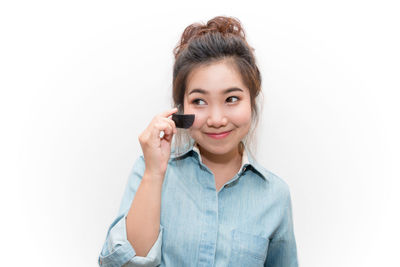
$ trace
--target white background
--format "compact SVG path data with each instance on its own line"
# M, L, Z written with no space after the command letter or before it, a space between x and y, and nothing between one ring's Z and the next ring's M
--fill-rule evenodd
M171 107L173 49L185 27L194 22L204 22L218 15L235 16L241 20L256 55L263 78L264 108L259 136L258 159L264 166L284 179L290 185L295 230L300 265L305 267L370 266L400 266L399 253L400 224L399 163L400 136L399 79L400 67L399 10L394 1L270 1L229 1L171 1L146 3L135 1L1 1L0 8L0 139L1 266L95 266L109 226L116 215L132 164L141 152L138 137L154 115Z

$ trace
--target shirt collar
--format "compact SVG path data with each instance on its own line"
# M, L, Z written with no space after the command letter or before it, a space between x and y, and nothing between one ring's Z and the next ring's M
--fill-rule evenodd
M249 165L250 163L248 159L247 152L245 148L243 151L241 167L240 166L241 171L245 165ZM196 143L194 144L192 149L196 152L198 153L199 159L201 162L202 160L199 148L197 143Z
M242 142L244 147L243 151L242 162L241 167L239 172L243 172L245 171L249 168L251 168L256 171L257 174L265 180L269 182L269 178L266 172L262 166L252 157L248 150L248 149L244 143ZM174 153L176 152L171 153L171 159L177 159L183 157L188 154L191 153L196 156L201 163L202 161L200 152L196 142L195 141L191 136L190 139L184 146L184 147L180 153Z

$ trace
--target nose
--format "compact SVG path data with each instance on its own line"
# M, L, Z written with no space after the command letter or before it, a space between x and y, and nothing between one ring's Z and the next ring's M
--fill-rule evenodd
M227 125L228 120L224 112L221 108L215 107L210 111L210 112L207 119L207 123L208 127L210 127L219 128L224 126Z

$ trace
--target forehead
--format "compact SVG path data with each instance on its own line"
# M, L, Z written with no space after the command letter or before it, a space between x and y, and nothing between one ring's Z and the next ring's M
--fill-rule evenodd
M225 62L218 62L210 65L200 66L192 70L188 76L187 81L187 89L185 93L186 94L190 93L191 90L196 89L201 89L207 91L212 94L215 93L220 93L224 91L228 88L237 87L243 89L243 91L248 91L242 80L242 78L240 74L233 65Z

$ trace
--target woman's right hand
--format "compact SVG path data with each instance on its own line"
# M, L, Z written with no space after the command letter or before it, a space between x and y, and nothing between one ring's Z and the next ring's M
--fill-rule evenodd
M175 124L173 120L168 117L179 110L176 108L169 110L155 116L152 120L148 126L140 135L138 139L142 148L143 153L145 161L145 173L149 174L151 177L163 179L166 171L170 155L171 150L171 146L173 135L177 132ZM161 139L160 137L161 130L164 132L164 136Z

